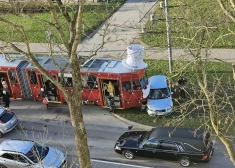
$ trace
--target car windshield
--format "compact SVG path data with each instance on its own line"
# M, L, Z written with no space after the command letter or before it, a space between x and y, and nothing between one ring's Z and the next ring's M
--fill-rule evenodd
M148 80L144 75L144 77L140 79L140 83L142 88L143 88L147 85L148 81Z
M149 137L151 133L151 131L150 131L148 132L147 132L141 136L140 140L139 141L139 146L143 146L149 138Z
M41 161L45 158L48 153L49 149L49 147L42 146L36 143L34 143L34 145L31 149L26 155L32 162L37 163L40 161Z
M164 99L168 97L169 97L169 93L168 88L163 88L159 89L150 89L150 92L148 98L151 99Z

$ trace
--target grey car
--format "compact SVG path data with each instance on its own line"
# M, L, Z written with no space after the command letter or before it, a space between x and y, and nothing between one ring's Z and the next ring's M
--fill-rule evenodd
M0 108L0 137L4 136L2 135L4 134L11 131L12 130L16 127L18 123L18 119L14 113L10 111L5 110L7 109Z
M67 166L66 163L66 158L65 153L61 151L54 148L42 145L39 144L33 141L25 140L4 140L0 145L0 168L26 168L24 167L31 168L64 168Z

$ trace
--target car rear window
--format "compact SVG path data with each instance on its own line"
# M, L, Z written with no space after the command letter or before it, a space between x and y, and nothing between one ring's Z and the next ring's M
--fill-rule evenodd
M14 114L5 110L0 117L0 121L4 122L5 123L9 121L11 119L13 119L11 118L15 115Z

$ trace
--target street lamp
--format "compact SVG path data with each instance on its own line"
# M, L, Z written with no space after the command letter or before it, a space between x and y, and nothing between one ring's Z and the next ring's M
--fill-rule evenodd
M173 64L172 57L172 48L171 43L170 32L170 28L169 19L170 21L169 15L169 11L168 0L165 0L165 9L166 21L167 35L168 47L168 51L169 67L169 72L172 73L172 68Z

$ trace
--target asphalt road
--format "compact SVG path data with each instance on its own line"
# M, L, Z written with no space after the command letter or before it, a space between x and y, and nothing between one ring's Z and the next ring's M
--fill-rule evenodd
M18 128L3 136L2 140L10 138L19 138L35 140L38 142L53 146L66 152L68 156L68 162L73 168L79 167L76 155L74 137L67 106L59 104L47 110L40 102L26 101L14 101L11 103L11 107L20 120ZM92 160L93 167L98 168L130 168L134 167L139 168L149 167L162 168L169 168L173 167L176 168L181 167L178 162L173 161L169 161L151 158L137 157L133 160L127 160L122 156L114 152L113 147L118 137L126 131L129 124L125 123L114 117L106 110L101 108L101 107L89 105L83 107L83 112L86 129L88 136L88 143ZM193 164L192 167L213 168L219 168L223 167L230 168L234 167L232 163L226 155L225 147L220 143L216 141L216 147L214 155L210 163L206 164ZM133 129L141 129L134 126Z

